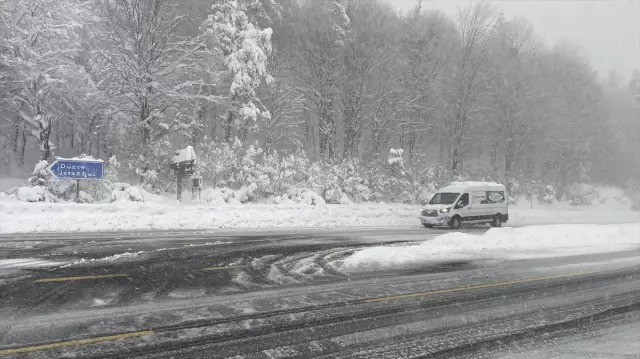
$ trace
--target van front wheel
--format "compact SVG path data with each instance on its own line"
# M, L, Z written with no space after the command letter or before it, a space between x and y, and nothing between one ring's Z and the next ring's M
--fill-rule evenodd
M493 222L491 222L491 226L494 227L501 227L502 225L502 216L499 214L497 214L494 218Z
M453 217L449 222L449 227L452 229L459 229L461 224L460 218L456 216L457 217Z

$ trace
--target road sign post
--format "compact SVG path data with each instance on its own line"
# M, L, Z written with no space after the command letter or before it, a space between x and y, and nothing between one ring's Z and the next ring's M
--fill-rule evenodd
M102 160L84 159L73 159L57 158L47 169L56 179L76 180L76 191L75 198L76 202L80 202L80 180L95 180L99 181L103 179L104 171L104 163Z

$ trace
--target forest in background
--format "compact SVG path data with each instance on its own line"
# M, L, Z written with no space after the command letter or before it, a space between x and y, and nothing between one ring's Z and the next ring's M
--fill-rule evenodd
M596 73L578 49L567 45L550 47L541 42L526 19L508 19L487 3L478 3L451 17L437 11L422 9L419 0L412 11L400 14L385 2L371 0L0 0L0 171L4 174L29 173L40 160L86 155L108 160L111 182L131 182L159 194L175 191L174 177L168 163L175 150L191 144L198 155L198 170L208 185L222 189L241 203L311 189L330 203L377 200L420 202L438 187L454 179L493 180L507 184L512 194L537 193L539 198L564 198L577 191L589 191L584 183L617 185L637 194L640 177L640 71L629 80Z

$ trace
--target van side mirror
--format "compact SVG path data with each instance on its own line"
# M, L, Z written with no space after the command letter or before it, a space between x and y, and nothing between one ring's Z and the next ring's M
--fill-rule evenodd
M459 201L459 203L458 201L454 207L455 209L459 209L464 207L464 206L463 202Z

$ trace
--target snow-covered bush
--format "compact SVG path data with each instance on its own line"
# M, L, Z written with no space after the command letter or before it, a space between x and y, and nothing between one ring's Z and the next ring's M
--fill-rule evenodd
M419 165L414 170L416 179L419 183L421 187L427 187L430 191L432 187L434 191L448 184L453 181L451 174L449 169L439 164L433 164L435 163L428 164L428 160L419 158L418 161Z
M250 183L243 186L239 189L234 192L233 198L241 203L245 203L254 201L258 198L257 194L258 190L258 185L255 183Z
M407 204L409 204L413 203L414 199L414 196L409 193L408 191L404 191L396 198L395 202Z
M333 167L333 171L338 180L338 184L343 193L342 199L339 202L344 204L351 202L350 198L357 202L362 202L367 201L371 198L372 192L369 186L369 182L366 178L365 169L357 162L353 160L345 160L340 164Z
M430 183L420 188L416 196L416 202L423 205L427 204L437 190L433 184Z
M599 194L596 188L588 184L582 183L575 183L569 186L564 195L566 200L568 200L572 206L590 206L599 198Z
M303 188L299 188L295 189L291 189L288 198L292 201L296 203L301 203L311 205L325 205L325 200L320 195L313 191L309 189Z
M549 204L553 204L556 200L556 192L553 186L551 185L543 185L538 187L537 195L537 199L539 203Z
M171 155L175 153L175 145L168 139L161 139L148 144L146 153L132 155L132 158L126 159L128 175L131 180L136 179L137 185L150 193L161 194L167 190L167 185L172 184L170 188L175 192L175 181L173 171L170 170L168 161Z
M104 177L102 181L97 182L95 186L90 187L88 193L96 201L100 202L105 200L110 201L112 192L115 188L115 184L119 183L119 172L121 168L121 165L114 154L114 156L110 157L104 168Z
M522 186L521 185L519 180L518 179L511 177L513 178L508 178L507 181L506 187L508 192L511 197L515 197L515 198L526 195L528 191L527 190L527 189Z
M49 165L46 160L40 160L35 166L31 176L27 181L33 186L46 186L49 182L52 177L47 168Z
M241 202L248 201L256 201L287 194L290 189L302 186L308 179L309 162L303 150L292 154L281 155L274 151L269 152L263 151L256 143L244 148L237 138L232 146L226 143L207 143L198 165L202 175L211 181L217 187L227 187L239 192L237 197Z
M406 203L407 201L412 202L414 201L419 188L419 184L413 181L411 171L406 169L402 156L404 151L401 149L390 149L385 168L378 168L375 166L370 166L370 177L369 181L372 192L381 195L376 200L388 200L394 202ZM407 200L409 196L412 200ZM405 193L409 193L408 197Z
M18 187L16 195L18 200L29 202L57 202L57 197L53 196L47 187L38 185L31 187Z
M335 204L339 204L343 201L344 195L341 189L338 185L336 181L322 192L322 197L325 199L326 203Z
M20 187L17 189L16 196L19 200L31 202L58 202L58 197L62 197L69 187L67 183L55 180L47 169L48 165L49 165L47 161L41 160L34 166L34 170L28 180L32 187Z
M387 164L390 168L392 173L403 174L405 168L403 156L404 150L402 149L395 149L391 148L388 155Z
M94 203L95 201L95 200L91 194L86 191L82 191L82 189L79 193L79 202L82 203Z
M141 188L125 183L115 183L114 188L111 194L111 202L121 201L144 202L145 199L144 192Z
M208 203L221 205L226 203L227 198L231 196L231 193L225 193L224 189L231 192L228 188L213 188L209 187L202 190L201 195L201 201Z

